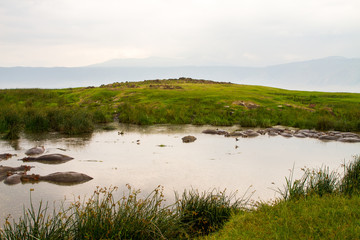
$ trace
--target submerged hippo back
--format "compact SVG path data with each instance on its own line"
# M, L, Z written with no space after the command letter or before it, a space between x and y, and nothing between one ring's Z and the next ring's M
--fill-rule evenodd
M74 159L71 157L66 155L60 154L46 154L48 155L43 155L39 157L36 158L36 160L40 161L44 160L42 161L68 161Z
M4 181L5 184L9 185L13 185L17 184L21 182L21 176L23 175L19 174L13 174L15 175L8 176Z
M48 155L43 155L39 157L36 158L32 157L23 158L22 160L26 162L34 161L43 163L52 164L57 164L66 162L73 159L72 157L66 155L60 154L46 154Z
M82 173L72 172L56 172L45 176L41 176L39 180L43 180L51 182L56 183L74 184L88 181L94 178Z

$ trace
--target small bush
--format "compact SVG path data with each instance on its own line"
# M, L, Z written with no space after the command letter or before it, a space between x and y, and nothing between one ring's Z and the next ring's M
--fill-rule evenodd
M235 198L235 194L226 195L224 190L223 192L212 190L214 191L200 193L196 190L193 189L189 191L185 190L180 200L177 194L177 211L179 215L180 221L184 226L189 236L206 235L217 230L223 226L226 221L228 221L233 212L238 210L246 204L246 200L242 199L240 200Z

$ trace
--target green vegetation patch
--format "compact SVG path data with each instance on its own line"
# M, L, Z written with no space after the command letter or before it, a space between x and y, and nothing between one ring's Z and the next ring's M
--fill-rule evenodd
M0 90L0 132L10 137L17 136L19 131L23 130L30 131L62 131L69 134L74 133L88 132L97 123L102 123L111 121L115 118L124 123L141 124L199 124L222 125L240 125L244 127L266 127L277 125L321 130L360 131L360 94L350 93L334 93L295 91L267 87L243 85L185 78L178 79L158 80L135 82L115 83L98 87L59 89L12 89ZM74 128L68 131L62 129L67 129L62 121L57 122L50 118L53 112L63 112L65 117L70 112L82 112L76 116L85 119L74 120ZM88 127L76 129L81 121L89 122ZM16 125L11 119L13 115L10 110L16 111L17 119Z
M246 212L240 214L234 215L230 221L218 233L203 239L301 239L359 239L360 235L360 197L358 196L352 198L336 195L329 195L325 197L313 196L309 198L295 201L281 201L273 205L263 204L259 205L256 211Z

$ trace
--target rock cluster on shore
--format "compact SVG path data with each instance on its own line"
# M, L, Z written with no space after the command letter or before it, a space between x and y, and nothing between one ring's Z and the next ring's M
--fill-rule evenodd
M237 130L233 132L228 132L224 130L218 129L208 129L201 132L207 134L212 134L223 135L227 137L244 137L242 138L255 137L260 135L277 136L281 136L289 138L293 137L302 138L314 138L325 141L329 141L352 142L360 142L360 135L355 133L349 132L330 131L324 132L313 130L303 129L299 130L295 130L283 128L278 128L272 127L274 128L269 128L256 130L252 129L244 130Z

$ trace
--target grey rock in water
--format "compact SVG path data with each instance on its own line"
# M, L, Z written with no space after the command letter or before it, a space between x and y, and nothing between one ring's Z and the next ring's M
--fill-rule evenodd
M192 136L188 135L190 136L186 136L182 138L182 141L185 143L189 143L194 142L197 138L193 136Z

